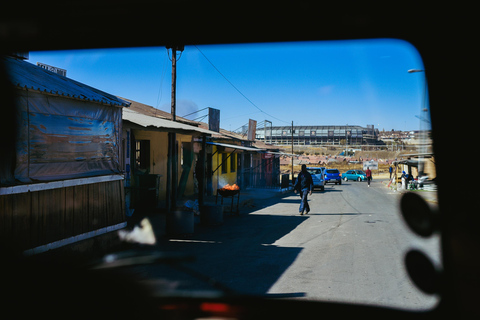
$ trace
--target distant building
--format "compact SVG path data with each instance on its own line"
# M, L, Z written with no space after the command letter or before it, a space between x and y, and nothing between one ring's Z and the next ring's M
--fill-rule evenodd
M431 131L429 130L421 131L417 130L401 131L390 130L392 131L379 131L379 140L383 141L387 145L432 145L431 136Z
M293 141L294 145L339 145L343 144L354 145L367 145L384 144L378 138L380 132L371 125L364 127L353 125L325 125L321 126L293 126ZM256 133L256 139L265 141L274 145L291 145L292 141L292 126L278 126L268 127L264 128L257 128Z

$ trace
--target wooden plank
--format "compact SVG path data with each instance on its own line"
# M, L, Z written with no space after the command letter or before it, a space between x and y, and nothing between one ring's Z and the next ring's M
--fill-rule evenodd
M125 213L125 198L123 185L123 181L116 181L114 185L114 191L112 194L112 200L115 205L114 211L112 212L113 214L113 219L112 224L117 224L125 221L126 220Z
M38 192L38 205L36 209L37 211L38 223L36 227L38 231L38 238L39 244L45 244L47 240L47 231L45 227L46 219L47 219L46 215L46 211L48 210L45 203L49 201L48 200L45 195L45 191L42 191Z
M101 200L100 187L101 187L99 183L94 183L96 184L91 184L86 186L88 190L88 220L87 231L92 231L97 229L103 227L101 223L103 219L101 215L102 215Z
M95 207L94 205L96 197L93 186L91 185L86 185L86 190L88 201L88 208L86 217L87 219L86 228L88 228L84 231L92 231L94 227L92 227L95 222Z
M30 236L30 193L24 193L22 194L17 194L11 195L12 204L13 208L12 213L12 238L13 242L12 244L15 248L20 250L28 248L31 240Z
M42 227L44 236L43 243L49 243L61 239L62 230L61 217L62 212L63 214L62 205L63 202L61 198L61 191L64 188L60 189L44 190L41 195L40 209L43 213L43 223Z
M31 224L30 228L31 240L31 247L35 247L43 244L41 236L42 233L40 229L42 224L41 225L42 219L42 214L39 209L39 199L41 195L41 192L31 192Z
M78 213L80 216L81 214L82 220L82 233L87 232L89 229L89 200L88 189L89 191L88 185L83 185L82 188L83 195L81 208L80 206ZM76 212L77 214L77 210L76 208Z
M8 205L9 201L8 200L8 196L4 195L0 195L0 240L4 244L7 239L8 233L11 228L10 222L12 217L8 218L11 214L11 210L9 210Z
M65 188L65 207L64 211L65 217L64 230L65 228L64 236L66 237L70 237L74 235L74 217L75 207L74 196L75 198L74 191L74 187L67 187L69 188Z
M98 183L98 196L97 209L98 207L97 214L97 219L98 223L96 227L96 229L98 229L107 226L107 209L106 202L107 198L106 193L106 184L108 184L108 182L104 182L102 183Z
M117 206L116 205L115 199L116 187L116 183L112 182L113 183L110 183L106 186L107 190L106 208L107 224L111 225L115 224L115 211Z
M56 190L56 196L59 199L55 201L58 203L57 210L57 216L58 222L57 220L58 229L56 233L57 237L56 240L64 239L66 237L65 226L65 210L66 204L65 206L66 198L65 200L66 194L66 188L61 188Z
M86 232L86 228L85 224L87 212L86 200L85 187L84 185L73 186L74 193L73 198L73 234L76 235Z
M117 191L120 195L120 199L119 206L116 212L117 214L117 219L115 223L120 223L126 221L125 206L125 196L124 181L122 180L118 180L120 181L116 181L115 185L117 186ZM118 204L118 201L115 202Z
M41 244L46 244L49 239L47 232L48 231L47 226L49 221L49 217L48 213L49 209L48 205L49 201L48 196L53 194L52 190L48 190L44 191L41 191L39 197L39 203L38 207L39 217L41 220L38 226L40 239Z
M12 240L12 217L13 213L11 196L7 195L2 195L0 198L0 224L1 222L0 229L0 240L2 240L2 244L9 245Z
M113 187L112 196L111 200L114 205L112 212L112 224L116 224L122 222L123 222L124 212L121 208L122 208L122 201L124 201L122 196L123 194L123 188L121 188L121 181L117 181L112 187Z
M54 189L0 196L0 238L9 238L12 243L16 243L24 249L32 248L59 240L120 223L125 221L125 198L122 180L112 181Z

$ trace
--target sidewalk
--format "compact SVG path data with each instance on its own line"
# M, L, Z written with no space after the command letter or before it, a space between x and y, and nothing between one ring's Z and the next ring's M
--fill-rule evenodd
M390 186L390 189L401 194L408 192L412 192L416 193L423 198L429 203L435 205L439 204L438 203L438 197L436 185L426 185L423 190L418 189L414 190L409 190L400 188L394 186ZM386 180L381 182L383 183L387 188L390 181L391 180Z
M84 260L100 258L112 252L131 249L132 245L121 241L118 235L118 231L111 232L72 244L40 254L41 256L60 257L65 257L75 260L79 259ZM258 209L263 206L265 200L281 196L286 193L291 192L291 190L287 190L260 188L250 188L245 190L241 190L238 205L239 215L245 215ZM130 229L139 224L142 219L147 217L151 224L158 243L168 239L166 228L166 211L161 209L156 209L149 212L135 215L128 219L128 227L125 229ZM232 198L225 198L223 202L223 220L232 219L237 216L237 196L234 197L233 213L230 211ZM194 222L194 233L199 230L210 226L204 226L200 224L200 217L195 215ZM205 196L204 203L207 205L215 205L216 199L216 195ZM219 195L217 201L217 206L221 206L221 198ZM186 235L175 235L175 237L187 237L192 235L184 234ZM214 228L220 228L223 226L219 225Z
M264 200L282 196L282 195L292 191L287 189L281 190L282 189L262 188L250 188L240 191L240 195L235 195L233 198L233 206L231 197L223 198L223 205L222 202L222 197L213 195L204 197L204 205L219 206L223 207L223 220L228 219L235 216L247 214L256 210L263 205ZM166 213L164 212L159 215L148 217L152 220L152 224L157 238L163 238L167 237L166 226ZM201 227L200 220L200 215L195 215L195 229Z
M241 191L240 190L239 205L240 212L245 211L245 207L251 207L256 201L265 199L269 199L278 196L290 191L288 189L284 189L260 188L249 188ZM205 204L215 204L216 200L216 195L205 197ZM230 198L224 198L223 205L227 207L225 210L229 211L232 199ZM236 210L237 200L237 195L234 198L234 211ZM220 205L221 201L221 197L219 194L217 204Z

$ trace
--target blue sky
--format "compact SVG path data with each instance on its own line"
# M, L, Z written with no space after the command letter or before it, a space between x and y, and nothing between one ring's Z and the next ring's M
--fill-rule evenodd
M209 107L220 109L222 129L235 130L253 119L258 121L271 120L274 126L293 125L374 125L381 130L414 130L420 128L418 116L424 100L425 73L406 73L410 69L424 69L421 58L413 45L399 40L386 39L382 40L366 40L259 44L186 46L177 63L177 115L181 116ZM29 63L41 62L65 69L68 77L110 93L143 103L170 112L171 98L171 55L164 46L155 48L79 50L75 51L43 52L30 52ZM189 117L194 118L207 114L206 110Z

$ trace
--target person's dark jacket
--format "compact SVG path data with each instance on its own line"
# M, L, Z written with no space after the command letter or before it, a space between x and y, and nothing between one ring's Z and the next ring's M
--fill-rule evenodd
M306 189L310 190L308 191L313 191L313 181L311 175L308 171L302 171L298 174L294 188L295 190L300 191Z

